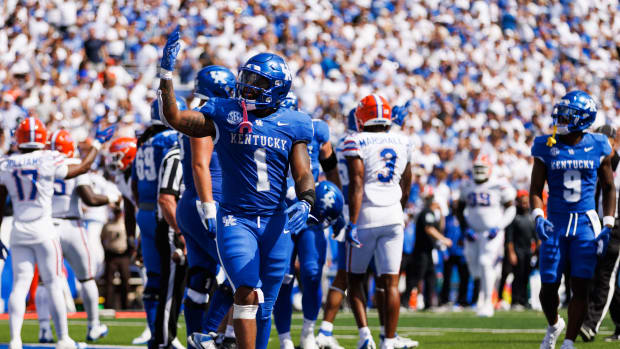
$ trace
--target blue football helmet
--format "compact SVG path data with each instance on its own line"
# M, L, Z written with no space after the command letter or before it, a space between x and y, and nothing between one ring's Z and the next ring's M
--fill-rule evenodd
M159 112L159 106L158 99L155 99L151 104L151 118L150 125L163 125L163 122L161 120ZM184 99L178 96L176 96L176 102L177 106L180 111L187 110L187 105Z
M286 96L284 100L279 105L283 108L287 108L297 110L299 109L299 105L297 96L292 92L289 92Z
M234 92L236 80L234 75L230 70L225 67L216 65L212 65L204 68L199 71L195 80L194 96L201 99L205 100L212 97L229 98L234 96Z
M316 195L316 201L311 213L319 222L323 222L325 225L329 225L337 219L341 215L344 204L344 196L338 187L331 182L325 180L318 183L315 189Z
M354 108L348 113L347 118L347 129L348 131L357 132L358 130L356 116L355 117L356 108Z
M292 81L292 75L286 63L280 56L270 53L260 53L249 59L240 69L235 94L238 99L245 101L246 105L255 107L252 109L257 109L278 108L280 104L285 98L291 87Z
M586 130L593 124L596 118L597 110L596 103L593 98L583 91L577 90L568 93L554 106L552 114L553 121L553 125L557 127L557 133L562 134Z

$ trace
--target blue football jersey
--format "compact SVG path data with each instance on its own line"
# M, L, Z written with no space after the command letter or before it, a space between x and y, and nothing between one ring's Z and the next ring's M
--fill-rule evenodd
M611 147L606 135L585 133L580 143L574 146L569 146L558 141L553 147L546 146L548 135L536 137L532 150L532 155L545 163L547 171L547 181L549 189L548 212L559 213L581 212L596 209L594 197L597 179L597 171L603 159L611 153Z
M132 180L136 181L139 195L139 203L156 203L158 191L158 171L165 154L174 146L178 144L178 133L173 130L167 130L157 134L146 141L137 151L136 156L132 168Z
M179 133L179 139L181 158L182 165L184 174L183 179L186 191L190 191L192 193L196 193L196 189L194 183L191 155L190 137ZM210 169L212 185L212 194L215 201L219 202L221 198L221 191L222 173L217 153L214 149L212 153L209 169Z
M342 187L342 191L345 201L345 205L348 205L348 188L349 180L348 171L348 167L346 159L344 155L344 142L348 135L348 134L339 140L338 144L335 150L337 157L338 161L338 165L339 176L341 181Z
M320 163L319 158L321 146L330 140L329 128L326 122L317 118L312 120L314 131L314 135L311 142L308 145L308 150L311 163L311 168L314 178L317 183L320 172Z
M271 215L276 211L285 207L285 199L287 187L286 180L289 169L289 157L293 144L300 142L309 143L314 135L311 118L306 114L289 109L281 108L271 115L261 118L248 111L248 119L252 124L252 133L242 134L239 130L239 125L243 119L242 109L237 101L212 97L199 109L203 114L213 120L216 130L215 148L218 153L223 175L222 182L222 198L219 205L229 211L252 215Z

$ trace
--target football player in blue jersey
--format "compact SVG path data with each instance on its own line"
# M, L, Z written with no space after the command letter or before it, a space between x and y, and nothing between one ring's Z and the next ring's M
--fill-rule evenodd
M611 147L606 135L584 132L595 121L597 110L595 101L584 91L572 91L565 95L553 108L553 135L536 137L531 153L535 159L531 177L530 200L537 233L541 239L540 256L540 271L542 284L540 300L549 326L540 348L553 348L566 323L558 314L559 299L558 292L562 275L567 267L572 295L568 310L568 322L565 339L561 349L574 348L573 344L586 313L588 285L593 276L598 254L603 254L609 239L610 231L614 225L615 199L615 189L611 164ZM594 197L597 177L601 184L603 195L603 212L602 227L596 212ZM546 181L549 191L546 219L543 209L542 191Z
M236 85L235 99L211 98L198 110L180 111L174 102L175 98L171 79L179 49L180 31L174 30L168 38L161 62L159 99L162 104L162 114L169 125L192 137L212 137L222 166L222 197L219 204L217 226L217 246L222 265L234 290L233 319L238 348L266 348L270 333L272 309L290 260L291 232L298 231L307 221L316 197L313 178L309 165L307 145L312 139L313 132L311 118L306 114L278 106L291 88L292 76L284 60L275 54L263 53L253 56L240 69ZM299 202L289 207L285 208L286 180L290 168L293 177Z
M301 336L301 347L305 349L317 348L314 332L314 324L321 306L322 295L320 284L327 246L327 241L322 229L316 229L316 225L309 225L307 228L295 233L294 240L295 246L292 251L290 270L280 290L274 309L274 317L280 340L281 348L294 348L290 333L290 328L292 316L292 305L293 273L295 257L299 256L301 282L303 289L302 307L304 315L304 321ZM319 172L319 166L322 168L328 181L340 188L337 157L329 140L329 128L325 121L318 119L313 119L314 135L312 141L308 146L311 163L311 167L315 182L318 182ZM298 110L298 98L290 91L285 100L281 103L281 107ZM336 227L334 229L344 228L344 217L331 217L328 226L333 223ZM317 205L320 200L317 189Z
M141 244L143 259L147 274L147 278L143 298L149 328L152 335L150 344L154 338L156 331L155 327L157 310L159 305L159 294L162 287L161 270L161 258L156 247L155 235L157 224L158 173L162 160L167 152L178 143L178 133L164 125L161 121L157 106L158 101L154 101L151 106L151 124L139 138L137 144L138 148L131 172L132 191L138 206L138 212L136 218L141 234ZM185 102L181 99L175 99L179 109L186 109Z

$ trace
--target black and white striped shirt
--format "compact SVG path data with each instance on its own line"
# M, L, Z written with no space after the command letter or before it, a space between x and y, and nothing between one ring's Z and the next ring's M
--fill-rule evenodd
M180 157L180 151L179 147L173 147L167 152L162 161L160 167L158 181L159 194L168 194L173 195L178 199L182 193L183 190L182 185L182 180L183 174Z

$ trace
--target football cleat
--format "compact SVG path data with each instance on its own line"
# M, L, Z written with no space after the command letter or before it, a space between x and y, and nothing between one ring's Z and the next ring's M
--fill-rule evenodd
M87 347L85 343L79 343L69 338L67 339L58 341L56 345L56 349L84 349Z
M620 333L617 332L612 335L607 337L606 337L604 341L607 342L616 342L620 341Z
M217 343L216 345L215 339L217 338L217 334L212 332L208 334L197 332L189 336L188 336L187 340L188 346L198 349L214 349L218 348Z
M399 336L396 332L395 337L395 341L392 346L387 347L384 343L385 336L384 335L380 335L381 345L380 343L380 348L396 349L415 348L419 346L419 342L415 341L405 337L403 337Z
M357 344L357 349L376 349L376 345L372 337L370 336L367 337L359 340Z
M41 327L39 331L39 343L53 343L54 341L52 331L50 327L44 327L46 328Z
M494 316L494 310L492 305L490 304L488 305L482 306L477 310L476 314L478 317L489 318Z
M236 338L232 337L225 337L219 348L222 349L236 349L237 347Z
M171 344L174 349L186 349L186 347L182 345L178 338L174 338Z
M151 338L151 334L150 330L148 326L146 326L144 330L141 334L141 335L133 339L132 342L133 345L142 345L147 344L147 343Z
M300 342L300 348L303 349L318 349L318 346L313 332L311 332L305 335L302 332L302 334Z
M21 349L23 348L22 341L19 339L13 339L9 342L8 349Z
M567 341L565 340L562 345L560 349L574 349L575 347L573 341Z
M332 332L322 331L324 330L319 330L319 332L317 336L316 335L316 340L317 344L320 349L344 349L344 347L340 346L337 341L335 337L333 336Z
M295 346L293 342L290 338L285 338L280 341L280 349L295 349Z
M565 327L565 322L560 316L555 326L548 326L547 329L546 334L540 346L540 349L554 349L557 340L560 335Z
M585 343L586 342L590 342L594 340L596 335L596 333L591 329L584 325L582 325L580 329L579 334Z
M104 337L108 334L108 327L104 324L100 324L98 325L93 327L89 327L87 333L86 340L89 341L95 341Z

